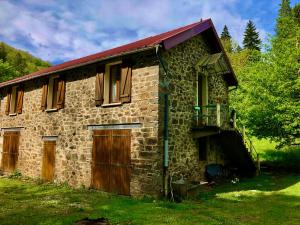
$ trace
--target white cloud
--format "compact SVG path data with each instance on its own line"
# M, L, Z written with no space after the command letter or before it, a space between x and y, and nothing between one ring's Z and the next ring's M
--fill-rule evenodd
M78 1L62 1L58 2L53 0L24 0L17 4L13 1L3 0L0 3L0 38L8 42L13 45L28 51L41 58L51 61L64 61L80 57L120 45L125 43L197 21L201 18L211 18L219 31L227 24L234 39L241 43L242 38L245 26L249 18L244 18L238 13L236 8L237 0L220 0L216 1L202 0L180 0L176 1L170 0L114 0L90 1L86 0ZM265 37L267 32L262 28L257 26L261 36ZM246 4L251 5L252 0L244 0Z

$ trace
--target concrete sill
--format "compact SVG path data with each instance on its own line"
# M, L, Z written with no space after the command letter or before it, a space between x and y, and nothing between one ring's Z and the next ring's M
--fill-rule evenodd
M123 104L120 102L116 103L112 103L102 104L102 107L109 107L120 106Z
M55 112L59 110L56 108L54 109L47 109L44 111L48 113L51 112Z
M16 116L18 114L16 113L10 113L9 116Z

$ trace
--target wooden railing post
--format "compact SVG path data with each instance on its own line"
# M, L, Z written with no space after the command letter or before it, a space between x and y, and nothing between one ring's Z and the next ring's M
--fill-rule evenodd
M257 154L257 163L256 161L257 165L257 175L261 174L260 173L260 161L259 154Z
M243 142L246 143L245 129L245 127L243 124L242 129Z
M236 128L237 127L236 122L236 112L234 112L233 117L233 128Z
M216 111L217 119L216 117L217 122L216 120L217 123L217 126L220 127L221 125L221 110L220 103L217 103L216 107Z

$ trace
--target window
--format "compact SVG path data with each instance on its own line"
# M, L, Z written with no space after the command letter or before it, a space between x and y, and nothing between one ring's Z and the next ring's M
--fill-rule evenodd
M5 110L6 115L13 115L20 114L22 113L23 101L24 91L22 87L20 86L14 86L10 88L7 95L7 99L6 112Z
M50 77L52 78L49 78L48 90L47 95L47 109L57 109L57 100L58 84L58 80L57 76L56 78Z
M120 65L114 65L110 67L110 76L109 93L109 103L115 103L120 102L120 83L121 73L121 69Z
M104 66L98 68L95 82L95 102L96 106L104 106L119 105L123 103L131 102L131 85L132 69L129 63L125 63L120 61L112 63L108 64Z
M63 108L64 107L65 95L65 81L59 76L53 76L49 78L48 82L43 85L42 92L42 99L41 108L42 110L51 111Z

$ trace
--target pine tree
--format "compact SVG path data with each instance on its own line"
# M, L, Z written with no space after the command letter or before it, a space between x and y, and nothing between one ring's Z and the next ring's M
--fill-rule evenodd
M279 18L281 18L286 17L291 15L292 10L290 6L290 0L282 0L280 5L279 14Z
M292 10L293 16L295 20L299 23L300 23L300 4L296 4Z
M232 41L231 36L229 32L228 27L225 25L221 34L221 38L222 44L226 52L230 52L229 53L233 51Z
M278 36L284 37L285 35L282 31L286 25L286 21L287 22L289 17L292 16L292 10L290 6L290 0L281 0L281 5L280 3L278 17L276 20L276 32Z
M256 50L260 51L260 47L261 41L259 37L259 33L256 30L256 28L254 24L250 19L246 26L246 29L245 29L243 42L244 48L252 50Z
M231 36L229 32L228 27L225 25L221 34L221 39L224 40L231 40Z

